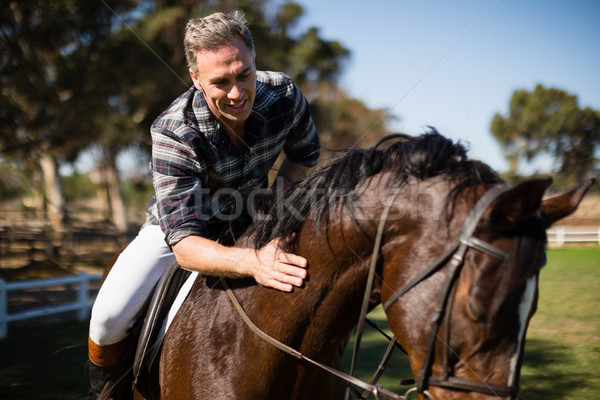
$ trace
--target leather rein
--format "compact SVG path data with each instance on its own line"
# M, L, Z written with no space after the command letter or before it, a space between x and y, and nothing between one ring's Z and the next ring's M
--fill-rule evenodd
M434 399L427 389L431 386L435 386L450 389L473 391L485 394L512 398L517 396L519 385L505 386L455 377L448 375L448 349L443 353L443 376L432 376L432 369L435 344L444 315L450 312L451 302L461 269L464 264L465 255L469 248L485 253L505 262L509 254L472 235L483 214L491 204L495 200L509 188L505 185L498 184L494 186L481 197L465 221L457 242L433 263L392 295L382 306L386 312L398 299L421 282L428 278L447 264L449 260L447 278L442 289L431 319L432 324L425 354L415 386L407 391L404 396L392 392L383 388L375 383L390 355L397 338L392 338L379 369L369 383L352 376L355 360L366 315L375 273L375 266L379 255L385 222L394 200L402 187L398 187L387 203L382 214L376 235L369 273L358 326L351 368L351 374L347 374L310 358L267 334L252 322L230 288L225 278L220 280L236 310L250 329L263 340L280 350L298 359L306 361L365 391L360 398L365 398L369 393L378 398L394 400L407 400L411 394L421 394L430 399ZM449 329L446 329L445 337L448 344Z

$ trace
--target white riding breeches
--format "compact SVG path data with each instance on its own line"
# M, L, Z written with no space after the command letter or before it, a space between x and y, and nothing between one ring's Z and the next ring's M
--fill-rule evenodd
M92 341L101 346L117 343L127 337L128 331L133 325L136 316L147 300L156 284L165 271L175 261L175 256L165 242L163 233L158 225L147 225L141 229L137 236L119 256L101 288L92 309L89 334Z

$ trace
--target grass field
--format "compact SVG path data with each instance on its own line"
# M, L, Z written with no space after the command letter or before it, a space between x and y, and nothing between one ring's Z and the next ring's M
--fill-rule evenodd
M525 358L522 371L522 388L520 399L528 400L599 400L600 394L600 248L589 248L548 250L548 264L541 272L539 307L528 332ZM86 393L87 381L85 369L87 324L73 322L36 326L30 322L25 325L11 325L8 339L0 340L0 399L39 400L61 400L82 399ZM368 329L363 339L357 375L366 380L374 371L386 346L378 333ZM381 382L385 388L401 391L406 390L398 385L398 379L409 377L410 373L405 357L396 352ZM369 316L385 328L385 319L379 309Z
M529 328L525 351L526 355L522 373L523 399L568 400L600 400L600 249L591 247L579 249L556 249L548 251L548 265L541 271L539 306Z

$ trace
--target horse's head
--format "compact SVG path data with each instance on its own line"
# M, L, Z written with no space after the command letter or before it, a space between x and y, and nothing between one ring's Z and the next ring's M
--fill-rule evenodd
M541 198L552 179L533 179L510 189L499 186L482 185L465 191L456 197L447 229L420 227L415 232L422 237L409 249L403 241L395 252L392 240L386 252L389 264L421 263L420 267L411 269L411 273L399 272L396 276L385 270L381 295L390 325L409 355L418 390L424 398L443 399L466 399L517 398L524 343L528 321L536 310L538 274L545 261L546 228L574 211L592 182L587 182L562 195L546 199ZM440 237L449 242L440 246ZM479 197L477 204L469 201Z
M434 131L414 138L390 136L371 149L355 149L319 169L288 193L282 210L271 209L269 216L256 230L255 245L257 249L275 237L288 237L298 231L297 248L309 261L311 286L326 320L336 322L330 330L344 338L358 318L360 301L365 281L369 290L374 287L370 300L383 302L390 327L409 356L419 394L437 399L466 399L517 398L525 329L536 307L538 274L545 261L546 228L575 210L591 182L585 183L563 195L542 200L551 179L534 179L509 189L489 166L467 157L465 148ZM376 275L381 278L371 285L369 280ZM343 319L330 318L333 310Z

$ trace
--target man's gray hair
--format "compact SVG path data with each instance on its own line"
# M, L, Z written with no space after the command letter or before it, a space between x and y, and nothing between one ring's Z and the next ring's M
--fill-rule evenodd
M227 14L219 12L202 18L191 19L188 23L185 32L184 45L188 66L193 72L197 74L196 65L196 57L199 50L208 50L213 51L238 39L242 40L251 52L254 58L256 53L253 39L249 29L248 24L243 13L237 10Z

